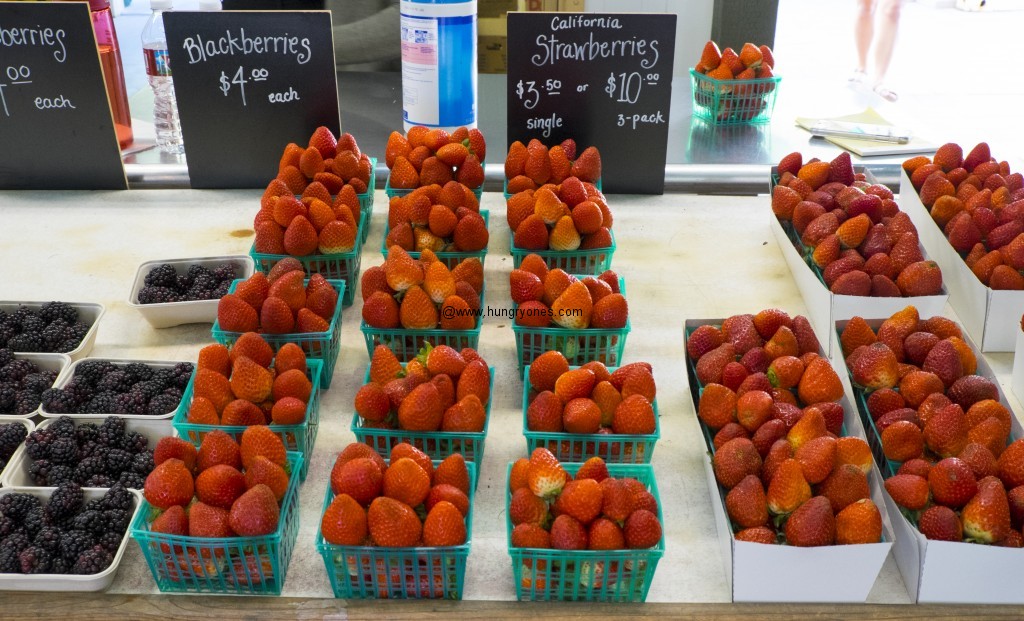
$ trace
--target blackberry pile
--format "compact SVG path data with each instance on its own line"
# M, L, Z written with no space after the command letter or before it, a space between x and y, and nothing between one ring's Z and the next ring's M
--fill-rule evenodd
M0 424L0 472L2 472L6 466L12 455L25 439L28 433L27 428L20 423L9 423L5 424Z
M34 431L25 438L26 451L30 460L29 473L35 485L49 487L72 484L88 487L111 487L119 484L129 488L142 489L146 476L154 469L153 452L148 447L148 440L139 433L126 431L124 419L116 417L107 418L102 424L84 423L77 425L68 417L61 417L45 428Z
M68 353L78 347L90 328L89 324L79 321L77 310L65 302L47 302L37 311L21 305L13 312L0 311L0 348L7 348L16 352Z
M194 367L190 362L179 363L172 368L157 369L142 363L116 365L110 362L97 360L87 360L77 365L73 377L61 388L53 388L43 391L39 397L47 413L64 414L83 414L162 415L173 411L178 407L183 392L192 374Z
M149 304L217 299L227 294L230 284L236 277L236 267L229 263L222 264L211 270L203 266L195 265L190 266L185 274L179 274L173 265L165 263L158 266L147 274L144 281L144 286L138 294L138 303Z
M43 574L74 574L87 575L99 573L109 567L117 550L126 534L133 505L133 497L122 485L115 485L101 498L85 502L83 489L76 483L68 482L59 486L47 502L35 496L23 493L10 493L0 497L0 573Z
M31 361L15 358L12 350L0 347L0 414L22 415L31 413L39 407L41 393L51 387L58 374L54 371L44 371Z

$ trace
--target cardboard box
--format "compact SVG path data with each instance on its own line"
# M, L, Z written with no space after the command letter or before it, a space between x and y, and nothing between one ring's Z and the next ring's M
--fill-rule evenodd
M982 352L1009 352L1014 350L1021 314L1024 309L1024 291L993 290L982 283L967 266L965 262L949 243L943 232L934 221L922 203L907 174L902 171L899 200L902 209L906 211L918 229L920 239L930 256L941 268L944 281L950 292L950 303L962 322L964 327L974 340L980 343Z
M946 269L941 264L944 280L943 292L939 295L895 298L851 296L833 294L816 275L788 235L777 217L769 208L768 213L771 229L807 307L809 320L830 357L835 355L829 335L836 321L849 319L857 315L867 318L886 318L910 304L914 305L924 317L942 313L949 295L946 286ZM773 178L778 172L774 166L772 172ZM914 223L920 229L922 225Z
M507 17L498 18L482 18L478 20L478 72L483 73L505 73L507 69Z
M1011 383L1012 389L1018 401L1024 404L1024 331L1018 329L1016 335L1016 344Z
M518 8L518 0L477 0L477 15L479 19L504 17L508 11L516 11Z
M864 602L874 584L894 541L894 532L885 508L884 495L877 463L868 476L872 499L880 510L883 522L883 541L877 544L847 545L807 548L736 541L725 508L723 491L715 479L709 450L702 460L711 495L717 530L725 561L726 576L734 602ZM841 402L845 413L846 435L866 438L857 411L845 394ZM696 413L699 398L694 366L688 361L687 366L691 396ZM704 324L721 324L722 319L691 319L684 322L684 337L692 328Z
M883 487L885 505L896 536L893 553L911 598L920 603L1024 604L1024 591L1019 588L1019 577L1024 574L1024 555L1021 550L988 545L957 542L931 541L924 537L916 527L908 521ZM965 333L965 340L977 354L978 366L976 373L994 381L999 391L999 402L1012 411L995 374L970 337ZM867 427L872 436L869 440L875 450L877 466L880 455L880 442L870 430L866 417L871 416L866 412L859 412L863 427ZM1011 416L1011 437L1016 438L1024 437L1024 432L1016 416ZM838 335L848 322L840 321L833 327L831 340L838 346ZM840 361L838 370L846 388L850 390L849 372ZM882 320L867 321L876 331Z

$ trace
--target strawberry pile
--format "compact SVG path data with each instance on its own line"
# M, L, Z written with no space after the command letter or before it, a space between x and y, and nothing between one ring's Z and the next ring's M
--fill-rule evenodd
M305 421L308 402L312 391L312 383L307 377L306 356L300 347L293 343L286 343L275 353L269 344L256 332L248 332L241 335L230 350L221 344L211 344L200 350L193 386L193 398L188 410L187 421L194 424L240 426L273 424L282 425L296 425Z
M724 51L720 49L716 42L708 41L703 49L701 57L695 67L697 72L718 80L745 80L769 78L773 77L774 57L770 48L766 45L757 46L749 42L745 43L738 56L731 47L726 47Z
M470 476L462 454L454 453L439 463L436 468L426 454L406 442L395 445L387 462L364 443L351 443L339 454L330 474L330 485L335 497L325 511L320 526L322 535L329 544L350 546L407 547L436 547L457 546L466 543L467 531L466 519L470 509Z
M295 259L290 257L281 260L265 275L261 272L256 272L249 278L239 283L233 294L227 294L219 300L217 313L219 329L231 332L262 332L268 334L308 333L322 333L330 330L330 324L338 303L339 292L320 274L313 274L306 285L304 267Z
M954 143L943 144L932 159L920 155L903 162L903 168L935 222L943 231L953 248L964 257L968 266L981 282L993 289L1024 290L1024 176L1019 172L1011 173L1008 161L997 162L990 154L989 146L983 142L977 145L964 157L962 147Z
M449 251L460 252L473 252L487 249L489 234L475 194L467 187L456 181L450 181L443 186L432 185L419 188L404 196L395 196L390 199L388 218L389 231L385 240L386 247L398 246L409 252L428 250L435 252Z
M486 144L483 134L477 129L458 128L450 134L446 130L414 126L404 136L395 130L391 133L386 144L385 161L390 171L389 184L392 189L412 189L423 186L436 185L443 186L453 179L471 189L481 188L484 180L483 162L486 154Z
M420 330L440 328L447 330L472 330L476 325L477 318L471 312L481 308L481 293L483 289L483 267L478 258L464 259L450 270L431 250L423 250L419 259L414 259L401 247L391 246L383 266L369 267L362 276L361 293L364 301L362 311L363 321L371 328Z
M628 319L628 307L625 297L620 293L619 278L615 272L608 270L598 276L587 276L581 280L559 268L549 270L543 259L534 253L525 257L518 268L512 270L510 274L511 299L517 306L516 323L531 327L548 327L552 322L557 326L570 329L616 329L625 327Z
M257 253L300 255L345 253L354 249L358 239L361 210L358 194L367 193L372 165L368 156L360 151L351 135L345 133L338 143L328 128L320 127L314 133L306 150L293 143L287 146L281 161L279 176L269 183L261 199L260 207L253 224L256 234L254 246Z
M687 351L703 389L698 404L698 418L713 432L714 466L717 481L728 491L725 504L739 540L777 544L781 533L789 545L806 546L879 542L882 518L870 499L867 475L873 465L869 445L856 437L836 438L842 431L845 410L838 401L845 394L840 380L827 360L818 355L819 344L805 317L791 317L782 310L770 309L755 314L729 316L720 326L700 325L687 339Z
M487 364L473 348L466 348L460 351L445 345L432 346L428 343L418 356L403 366L389 347L382 345L376 346L370 365L370 382L361 387L354 397L354 407L364 427L410 430L408 431L482 432L486 424L487 410L490 394L490 372Z
M784 157L779 164L780 182L774 187L771 203L773 212L780 221L789 223L804 245L811 250L808 261L821 269L823 282L833 293L858 296L891 297L936 295L942 292L942 274L936 262L926 260L920 247L917 230L906 213L900 211L891 191L882 184L869 184L861 174L854 174L849 154L844 152L828 163L815 159L803 164L801 153L795 152Z
M591 182L584 182L576 177L569 177L557 185L546 185L535 191L528 190L514 194L507 200L507 221L513 233L513 248L539 251L546 250L568 251L606 248L612 245L611 231L613 217L603 194Z
M593 184L598 182L601 176L601 158L598 150L595 146L588 147L577 157L577 145L573 139L567 139L560 144L549 148L536 139L532 139L527 146L517 140L511 144L504 164L505 175L507 182L506 193L511 194L538 189L547 184L559 185L569 177L577 177L581 182Z
M264 536L276 532L280 518L280 503L286 494L289 483L287 455L281 439L266 426L252 426L244 432L239 443L223 431L215 430L207 434L198 449L181 438L167 437L160 440L154 451L155 468L146 479L144 489L145 499L161 512L148 527L151 531L165 534L207 538Z
M716 121L726 121L734 118L744 121L749 121L765 110L768 104L767 95L776 88L773 79L774 59L771 49L766 45L757 46L749 42L745 43L738 55L732 48L727 47L722 52L714 41L707 41L694 71L726 84L714 84L705 80L697 81L694 94L695 102L707 109L716 105L715 91L721 94L717 101L717 108L712 110ZM764 82L729 85L733 79L745 81L758 79Z
M529 366L530 395L527 408L527 427L529 431L546 432L564 432L576 434L619 434L650 435L656 431L656 416L652 405L656 396L656 388L650 364L645 362L632 363L610 371L602 362L591 361L575 369L571 369L565 356L560 351L548 351L537 357Z
M662 537L662 526L658 517L658 504L653 494L636 478L612 478L604 461L599 456L586 460L573 478L550 451L544 448L536 448L529 459L521 458L512 467L509 483L510 494L509 517L514 527L511 534L511 546L525 548L551 548L561 550L602 550L647 549L658 545Z

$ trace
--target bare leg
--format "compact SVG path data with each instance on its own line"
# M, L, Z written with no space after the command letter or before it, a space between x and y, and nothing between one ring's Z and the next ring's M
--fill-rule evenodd
M901 0L880 0L879 10L880 16L877 41L875 53L876 73L875 77L879 82L883 81L887 72L893 53L895 41L899 23L901 8Z
M874 0L858 0L858 13L856 19L854 32L857 55L857 71L862 73L866 71L867 65L867 58L874 32L873 15L873 10ZM881 0L885 2L890 0Z

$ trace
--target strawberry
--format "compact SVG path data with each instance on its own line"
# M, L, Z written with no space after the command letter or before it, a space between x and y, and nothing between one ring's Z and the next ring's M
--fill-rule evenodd
M616 408L613 416L612 427L614 433L621 434L650 435L656 431L656 418L650 402L644 397L637 394L626 396Z
M966 463L977 479L989 476L994 476L997 472L997 464L996 459L992 452L982 444L976 443L968 443L958 456L959 459Z
M362 545L368 535L367 515L363 507L351 497L346 494L341 494L334 498L323 514L320 527L322 535L328 543L336 545Z
M801 315L796 315L793 319L793 332L797 339L801 354L810 353L818 353L821 348L818 340L807 318Z
M384 473L383 478L383 492L384 496L398 500L412 507L420 505L426 498L429 493L431 485L430 476L410 458L402 458L391 463Z
M529 462L529 468L527 472L528 485L532 493L543 498L552 498L562 491L568 475L551 452L544 448L537 448L532 453Z
M588 549L593 550L618 550L625 549L626 545L624 535L621 528L614 522L606 518L599 518L590 524L587 535L588 543Z
M967 503L962 512L963 531L968 539L982 543L994 543L1004 540L1012 528L1010 518L1010 508L1005 489L999 480L994 477L988 477L979 482L977 494Z
M849 153L845 151L841 153L829 163L829 172L828 181L841 183L845 185L851 185L854 181L854 173L851 160Z
M839 400L843 395L843 389L841 381L827 360L823 358L816 358L807 365L798 385L798 392L801 401L806 404L812 404Z
M795 176L803 166L802 155L800 152L793 152L783 157L777 166L779 175L782 175L787 172Z
M174 505L164 511L152 521L149 527L151 531L165 534L186 536L189 534L188 517L184 509L181 505Z
M875 342L860 349L860 354L851 362L850 371L853 381L857 384L869 390L892 388L899 382L898 365L895 355L887 346L881 343Z
M391 168L389 179L390 187L402 189L409 189L418 187L420 183L419 173L407 157L402 155L397 155Z
M722 325L722 332L726 340L733 344L737 353L741 355L753 348L762 346L765 343L758 333L754 324L752 315L735 315L726 319Z
M717 44L713 41L708 41L704 47L699 61L696 65L698 69L702 69L706 72L716 69L721 62L722 56Z
M946 506L936 505L923 511L918 521L918 529L927 539L944 541L959 542L963 540L963 528L959 518L953 510Z
M390 412L390 400L380 385L372 382L361 387L355 396L354 403L354 407L357 414L361 417L372 422L379 422L384 420Z
M771 544L777 543L777 536L774 530L768 527L761 526L742 530L735 534L736 541L741 541L754 543Z
M866 474L871 470L873 459L870 447L863 439L851 436L838 438L837 447L836 465L849 464L853 465L859 468Z
M727 493L725 501L727 512L732 522L741 528L749 528L766 525L768 521L768 514L767 503L764 489L760 479L752 474L745 477Z
M579 233L576 229L571 216L565 215L559 218L550 233L549 238L549 246L551 250L566 251L570 251L578 249L581 243L581 238Z
M859 500L869 498L870 490L866 474L861 469L849 464L842 464L837 467L824 481L817 486L816 493L827 498L831 504L834 512L838 513L851 504Z
M700 397L698 405L698 416L702 422L713 430L717 430L730 423L737 421L737 406L738 402L735 392L720 384L712 383L706 385Z
M762 466L762 460L756 448L750 440L742 438L736 438L726 443L716 451L712 459L716 478L726 489L730 489L736 485L745 477L750 474L759 474Z
M428 371L432 374L446 374L453 378L458 378L465 369L467 362L462 356L460 352L447 345L439 345L430 349L426 358L426 364Z
M228 510L220 507L215 507L200 501L193 504L189 510L189 537L231 537L235 535L230 525L230 516Z
M721 381L721 374L724 367L730 362L735 361L736 354L736 350L731 342L727 342L700 357L696 366L696 374L699 381L703 384L717 383Z
M578 470L574 478L577 482L584 479L592 479L600 483L609 477L608 469L604 460L599 457L591 457Z
M906 474L898 474L884 481L885 488L896 504L904 508L914 511L924 508L929 499L929 489L928 480L916 475Z
M637 509L627 519L623 527L623 532L627 548L635 549L644 549L654 547L660 542L662 535L662 526L655 513L646 509Z
M580 434L590 434L597 433L601 425L601 410L590 398L577 398L566 402L563 412L564 428L566 432Z
M455 506L463 516L468 515L470 505L469 500L464 492L452 485L444 483L442 484L435 484L431 489L425 502L425 507L428 512L437 504L442 501L448 502Z
M169 459L180 459L190 473L194 470L197 454L195 447L190 443L181 438L168 436L160 439L154 448L153 453L153 459L154 465L159 465Z
M743 45L739 55L740 59L746 68L755 70L760 68L763 59L761 50L753 44L748 42Z
M966 418L959 405L952 404L940 409L931 416L924 425L924 439L927 447L941 457L951 457L959 454L968 442Z
M957 349L949 341L943 340L932 347L922 365L922 370L934 373L942 380L946 387L950 386L958 379L964 375L963 366Z
M470 394L445 410L443 414L441 426L441 431L464 432L482 432L486 424L486 410L476 395Z
M600 153L596 147L590 146L585 149L575 160L572 165L572 176L576 177L584 182L596 183L601 176L601 166L602 168Z
M407 289L399 309L399 316L402 327L406 329L420 330L435 328L438 324L438 310L426 292L418 285L413 285Z
M547 148L541 143L535 139L529 142L523 171L525 175L534 181L538 186L547 183L551 174L551 167Z
M556 514L565 514L571 516L583 525L587 525L599 516L601 512L603 496L602 488L598 482L592 479L581 479L567 482L553 505L553 509Z
M415 387L412 391L402 402L398 410L398 419L400 428L412 431L435 431L439 429L442 421L443 411L439 402L440 396L435 386L429 382Z
M529 381L532 388L539 391L554 390L556 381L565 373L569 372L569 365L564 355L555 349L544 353L537 357L529 367Z
M191 472L185 464L179 459L171 458L156 466L146 478L144 489L144 496L149 503L160 509L167 509L175 505L187 505L191 500L194 494L194 485Z
M307 217L303 215L296 215L285 229L283 240L284 249L286 253L295 256L303 256L312 254L317 251L318 243L317 231Z
M379 497L372 502L367 513L368 529L373 542L379 547L408 547L416 545L422 535L422 525L414 510L406 504L388 497Z
M195 479L195 492L200 501L214 507L218 507L222 509L230 509L235 500L246 490L246 484L245 477L235 468L225 465L216 465L201 472Z
M456 295L446 298L441 307L441 313L440 328L444 330L472 330L477 324L477 320L472 314L470 305L466 300ZM475 310L479 310L479 302L477 301Z
M537 275L522 269L513 269L510 275L510 284L511 296L513 303L518 305L531 300L540 300L543 295L544 290L543 283Z
M424 522L422 533L424 544L428 546L456 546L465 543L467 535L467 531L463 514L453 504L446 501L440 501L434 507L430 509Z
M278 501L282 501L287 491L289 480L288 475L282 467L263 456L257 456L250 464L244 475L245 487L250 489L257 484L265 484L271 489Z
M941 460L929 470L928 480L934 502L943 505L956 509L962 507L976 494L978 487L973 473L967 463L957 458L953 457Z
M767 503L769 511L774 515L782 515L791 513L811 497L811 489L803 475L800 463L794 459L787 459L778 466L770 480L767 492Z
M307 151L311 149L316 149L323 159L336 157L337 141L330 129L323 126L318 126L311 136L308 145Z
M550 544L552 548L562 550L582 550L587 548L587 532L583 525L571 516L563 514L556 517L551 526L550 533Z
M883 452L888 459L901 462L921 456L923 452L924 440L920 428L912 422L902 420L889 425L881 433Z
M374 328L389 329L397 328L400 324L400 308L394 297L378 290L372 294L369 299L365 300L362 311L362 317L366 324Z
M453 486L460 490L465 494L468 494L470 489L470 483L468 471L464 457L459 453L454 453L441 462L433 473L433 481L434 485L448 484Z
M470 213L459 219L455 227L453 235L454 244L460 252L474 252L486 249L489 239L489 234L483 217L475 213Z
M793 325L793 321L785 311L776 308L759 311L753 318L754 327L763 340L770 340L776 333L780 327L786 327L792 329Z
M513 237L513 244L515 248L529 250L548 250L548 230L543 220L535 214L531 214L522 221L515 230Z
M292 397L305 402L309 401L312 389L312 384L303 371L292 369L279 374L275 379L273 383L272 396L275 401L281 399L288 397Z
M259 403L270 397L273 384L273 375L265 368L246 356L239 356L233 363L232 373L230 382L232 392L240 399L245 399L253 403Z
M776 185L773 189L771 203L771 207L773 212L780 221L792 221L795 207L802 201L801 196L795 190L783 185Z
M463 372L459 377L456 389L456 399L460 401L471 395L476 396L482 404L487 404L490 396L490 371L483 360L478 359L469 362Z
M807 441L797 448L794 457L800 463L805 480L809 483L814 484L822 482L831 474L836 463L837 449L837 443L834 438L827 436L821 436Z
M829 503L827 499L821 496L817 496L808 500L793 511L785 525L786 542L790 545L800 547L832 545L835 541L836 535L836 521Z
M516 526L512 531L511 535L510 542L513 547L531 548L550 548L550 534L545 530L535 524L524 523Z
M218 301L217 319L219 326L222 330L233 332L253 332L257 330L259 325L259 318L255 309L239 297L232 294L227 294Z
M596 377L592 370L580 368L564 372L556 379L554 387L554 392L565 404L574 399L589 397L596 382Z
M848 506L836 515L836 543L840 545L877 543L881 540L882 530L882 522L880 513L876 505L869 499L862 499Z
M213 430L205 435L198 450L196 464L198 473L217 464L224 464L240 469L242 465L240 448L237 442L228 434L220 430Z
M504 165L504 170L506 179L512 179L517 176L524 174L526 161L528 156L528 151L526 147L522 142L517 140L512 143L509 148Z
M933 157L933 163L941 167L942 170L947 173L954 169L961 167L963 163L963 152L961 147L954 143L946 143L939 147Z
M1024 484L1024 441L1020 440L1016 440L1008 446L1006 448L999 457L997 464L998 466L998 476L1002 481L1006 487L1011 489Z
M482 187L484 179L484 171L481 161L477 155L471 153L466 158L464 162L457 171L456 178L458 182L469 188L474 189Z

